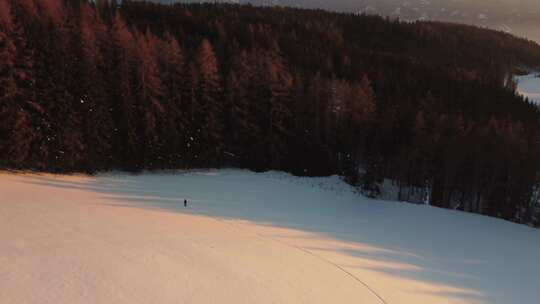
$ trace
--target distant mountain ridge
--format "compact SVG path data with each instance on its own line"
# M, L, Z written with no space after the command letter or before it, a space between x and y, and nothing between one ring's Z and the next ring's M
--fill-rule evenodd
M335 11L374 14L382 15L409 21L418 20L430 20L470 24L490 28L507 32L533 40L540 44L540 1L534 0L488 0L476 1L454 0L335 0L331 1L319 0L218 0L210 2L250 3L256 5L278 5L308 8L318 8ZM182 2L189 3L205 1L191 0L153 0L154 2L165 3Z

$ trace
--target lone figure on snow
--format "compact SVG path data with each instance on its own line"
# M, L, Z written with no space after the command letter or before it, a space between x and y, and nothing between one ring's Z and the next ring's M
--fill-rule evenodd
M188 200L184 199L184 207L187 207L187 201Z

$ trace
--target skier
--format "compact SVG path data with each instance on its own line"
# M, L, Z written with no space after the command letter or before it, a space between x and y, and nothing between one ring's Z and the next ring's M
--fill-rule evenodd
M184 199L184 207L187 207L187 201L188 200Z

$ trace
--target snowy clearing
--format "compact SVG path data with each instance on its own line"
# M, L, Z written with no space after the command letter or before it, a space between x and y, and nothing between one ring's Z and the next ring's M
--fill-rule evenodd
M258 174L240 170L217 170L174 174L106 174L93 177L0 173L0 298L4 304L47 303L347 303L438 303L537 303L540 296L537 280L540 270L540 230L481 216L410 204L370 200L360 196L336 177L320 178L299 178L276 172ZM188 209L183 207L183 198L189 199Z
M529 98L532 102L540 105L540 74L534 73L535 74L530 74L522 76L516 77L516 79L518 86L517 90L519 94Z

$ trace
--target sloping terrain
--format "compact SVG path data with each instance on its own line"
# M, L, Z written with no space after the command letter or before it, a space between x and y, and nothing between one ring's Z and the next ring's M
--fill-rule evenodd
M507 32L540 42L540 35L537 30L540 17L540 2L533 0L405 0L335 0L331 1L317 0L221 0L220 2L249 3L260 5L279 5L308 8L321 8L327 10L376 14L412 21L417 20L431 20L469 24L490 28ZM204 2L199 0L178 0L175 2ZM153 0L162 3L170 3L170 0Z
M423 206L371 200L362 197L337 178L297 178L284 173L271 172L258 174L239 170L218 170L170 174L108 174L91 177L0 173L0 299L5 303L306 303L536 303L539 295L535 278L539 275L540 234L538 230L491 218ZM183 199L188 199L188 208L183 207Z
M540 105L540 75L536 73L531 74L517 77L517 82L518 86L517 91L524 96L528 98L533 102Z

